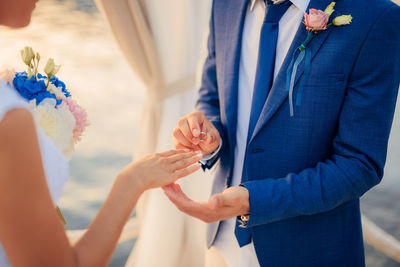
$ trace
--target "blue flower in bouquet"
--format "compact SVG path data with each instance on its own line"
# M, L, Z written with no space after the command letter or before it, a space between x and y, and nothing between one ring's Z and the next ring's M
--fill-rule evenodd
M65 83L58 79L58 77L54 76L50 78L50 83L54 85L55 87L60 88L61 88L61 91L65 97L71 97L71 96L70 92L66 89L66 87ZM37 79L39 80L43 80L43 82L48 79L48 77L39 73L37 75Z
M36 99L36 104L39 105L44 99L48 98L55 99L56 101L56 106L60 105L62 102L62 100L61 99L57 99L55 94L51 93L47 91L43 92L43 91L35 95L34 99Z
M29 91L32 95L35 94L39 93L46 90L46 86L43 80L37 81L33 76L30 78L25 80L23 88Z
M38 79L47 79L47 76L41 75L43 74L38 73L37 76Z
M51 76L50 82L56 86L56 87L61 88L63 93L65 96L66 97L71 97L71 96L70 92L66 89L66 87L65 83L60 80L55 76L53 76L52 78Z
M40 58L40 53L34 53L33 48L27 47L21 51L21 56L24 62L28 67L28 72L22 72L16 73L13 82L14 87L20 94L24 98L29 101L36 100L36 105L39 105L43 100L47 98L56 100L56 107L60 105L65 99L72 96L66 88L65 83L60 80L55 76L61 66L55 64L54 60L50 58L47 63L44 69L46 76L39 73L38 69Z
M27 72L18 72L15 77L13 81L14 88L18 91L20 95L28 101L35 99L38 106L45 98L51 98L56 100L57 105L61 104L62 100L57 99L56 95L48 91L44 80L37 80L34 75L29 78ZM42 74L41 77L45 77Z

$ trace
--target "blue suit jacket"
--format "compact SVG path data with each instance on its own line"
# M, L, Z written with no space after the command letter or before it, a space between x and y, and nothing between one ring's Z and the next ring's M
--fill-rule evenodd
M260 266L364 266L364 254L359 206L359 198L367 191L381 181L387 152L387 145L393 117L400 79L400 7L387 0L338 0L333 16L351 14L354 18L350 25L339 27L331 27L317 35L310 43L308 49L312 52L311 72L305 80L301 106L295 106L295 117L289 117L288 93L285 89L286 72L291 56L286 58L269 95L247 148L244 165L244 186L249 190L250 218L247 230L251 232ZM213 193L220 191L231 182L234 154L237 119L238 78L242 33L248 0L214 0L208 45L209 52L204 68L197 108L205 113L219 131L223 140L223 146L218 156L207 163L206 167L211 168L219 158ZM288 54L289 55L306 39L307 33L304 25L300 25ZM325 9L331 0L311 0L309 8ZM215 223L210 225L208 246L212 244L219 225ZM296 79L295 95L305 67L301 64Z

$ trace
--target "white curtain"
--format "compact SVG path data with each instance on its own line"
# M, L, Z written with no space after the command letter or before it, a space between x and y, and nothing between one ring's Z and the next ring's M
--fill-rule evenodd
M148 88L148 97L144 107L142 122L137 127L139 131L139 137L135 150L135 158L156 151L161 151L173 148L172 131L179 118L193 110L198 88L195 83L195 76L199 74L205 57L209 18L211 9L211 0L96 0L97 4L105 15L120 47L133 69ZM140 224L140 231L139 238L132 253L128 259L127 266L140 267L155 267L204 266L205 236L205 224L181 213L169 202L160 189L156 189L146 193L141 199L137 212ZM193 198L197 200L204 200L208 198L211 186L211 175L200 172L184 179L180 182L184 190Z

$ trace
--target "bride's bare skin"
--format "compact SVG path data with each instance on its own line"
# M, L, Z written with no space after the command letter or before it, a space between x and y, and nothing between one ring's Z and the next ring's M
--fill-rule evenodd
M101 209L83 237L74 246L69 243L63 226L53 204L46 182L34 123L31 114L23 109L15 109L7 113L0 124L0 239L5 251L12 266L106 266L115 248L123 227L128 219L139 197L146 189L158 187L172 183L178 179L197 171L201 166L195 163L203 157L196 152L170 151L149 156L136 162L129 164L117 177L110 193Z
M31 20L31 15L35 7L38 0L0 0L0 24L3 25L14 28L18 28L27 26Z

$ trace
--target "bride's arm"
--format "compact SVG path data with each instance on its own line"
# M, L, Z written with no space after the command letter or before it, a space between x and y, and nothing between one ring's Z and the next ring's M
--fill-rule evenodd
M192 165L202 157L192 153L175 152L171 151L151 156L127 166L117 178L106 201L85 235L75 245L71 246L53 204L47 185L43 168L33 119L28 111L21 109L16 109L8 113L0 123L0 239L12 266L105 266L113 253L123 227L130 215L138 198L145 189L161 186L174 181L199 169L200 165Z

